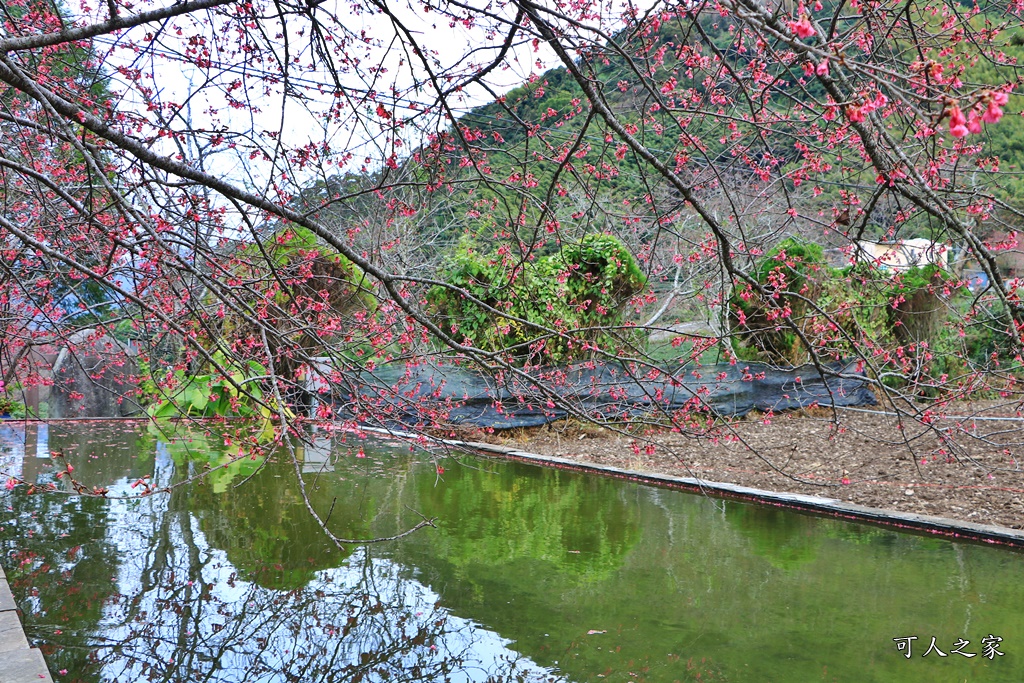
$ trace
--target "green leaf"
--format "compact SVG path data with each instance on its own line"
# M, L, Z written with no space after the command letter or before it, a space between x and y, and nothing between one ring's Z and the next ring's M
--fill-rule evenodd
M194 386L190 389L188 397L191 404L198 412L204 412L209 402L209 397L202 386Z
M181 414L181 412L176 404L170 400L165 400L150 407L149 411L151 416L155 418L168 418L177 416Z

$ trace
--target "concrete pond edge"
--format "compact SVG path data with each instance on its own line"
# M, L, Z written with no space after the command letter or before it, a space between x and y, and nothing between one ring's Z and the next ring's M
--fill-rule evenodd
M0 567L0 683L54 683L41 651L37 648L30 647L19 616L16 604L8 584L2 567Z
M482 442L469 442L449 439L429 438L432 442L486 456L525 462L541 466L591 473L659 487L685 491L719 498L739 500L771 506L805 511L893 528L903 531L920 532L957 539L1024 549L1024 531L1005 527L967 522L948 518L869 507L826 497L774 491L721 482L715 482L702 479L631 470L555 456L540 455L515 448ZM423 435L397 431L364 427L361 431L401 438L422 440Z

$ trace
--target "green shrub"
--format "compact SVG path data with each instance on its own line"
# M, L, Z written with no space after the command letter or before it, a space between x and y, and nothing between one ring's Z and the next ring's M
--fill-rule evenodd
M459 340L489 351L504 351L519 362L561 362L593 356L597 348L610 348L622 341L623 335L611 329L621 325L624 306L646 285L646 279L629 250L616 237L600 234L586 236L579 242L565 246L558 252L532 260L515 260L507 253L481 254L466 240L459 246L442 275L449 286L435 286L428 291L427 298L442 326ZM464 296L462 290L483 303L484 307ZM537 327L555 330L559 334L544 334Z
M273 436L272 422L276 417L277 404L270 395L265 395L264 384L268 380L266 368L253 360L243 363L228 361L221 352L215 352L212 357L229 372L228 378L216 373L188 375L182 370L174 371L169 387L159 389L161 398L147 409L152 418L192 417L197 418L230 417L253 418L260 423L259 435L262 440ZM292 413L286 409L285 414L290 417Z
M366 329L376 310L376 297L365 275L343 255L321 243L310 230L290 225L278 231L260 245L249 244L240 249L228 267L224 282L241 297L240 306L246 313L220 305L212 294L208 297L211 312L200 332L201 344L210 351L221 350L228 356L244 357L263 353L263 331L277 375L290 380L297 378L307 358L325 355L343 356L352 361L371 358L378 349L379 337L373 337Z
M754 276L765 293L759 292L748 284L738 287L730 299L730 323L734 332L733 347L738 357L745 360L757 360L786 365L798 365L806 360L807 352L789 321L793 321L798 327L804 323L808 312L808 301L815 301L823 291L821 285L830 269L825 263L821 246L789 237L767 253L755 269Z
M812 350L821 361L843 361L853 357L868 358L880 372L892 373L894 383L953 375L966 366L950 321L950 309L963 293L951 284L946 271L932 264L894 274L863 263L839 269L826 265L820 246L787 239L766 254L753 272L762 290L749 286L738 287L730 300L733 348L740 358L794 366L809 361Z

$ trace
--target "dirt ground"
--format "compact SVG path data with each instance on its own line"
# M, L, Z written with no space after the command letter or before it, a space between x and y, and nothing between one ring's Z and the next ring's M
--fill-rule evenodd
M834 498L866 506L1020 529L1024 527L1024 414L1019 405L995 402L964 403L947 408L942 416L925 417L925 422L903 419L882 408L801 411L770 416L755 414L718 426L712 434L697 438L667 431L627 433L566 421L540 428L483 435L463 435L459 438L502 444L533 453L647 472L700 478L708 481L732 483L780 492L794 492Z

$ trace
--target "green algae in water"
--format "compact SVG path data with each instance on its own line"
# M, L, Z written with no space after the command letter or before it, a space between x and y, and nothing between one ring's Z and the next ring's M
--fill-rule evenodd
M598 681L1021 681L1024 677L1024 591L1020 553L729 501L722 501L584 474L470 458L438 461L424 452L323 435L302 453L301 471L312 503L341 538L390 536L429 516L438 524L395 542L336 549L305 510L291 461L231 459L221 439L198 433L169 443L129 424L44 427L42 435L8 423L3 426L0 467L30 482L57 482L46 452L60 447L82 483L126 494L143 475L162 487L221 464L203 483L140 499L98 499L56 494L26 495L22 486L2 497L1 559L22 609L29 637L44 650L57 681L207 680L212 681ZM983 640L998 637L1001 655L983 656ZM970 659L952 652L958 639L969 640ZM893 639L915 637L909 659ZM932 638L946 657L927 651Z

